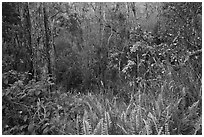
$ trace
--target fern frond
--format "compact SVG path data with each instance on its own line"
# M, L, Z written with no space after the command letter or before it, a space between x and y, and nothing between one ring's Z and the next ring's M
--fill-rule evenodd
M126 119L125 121L125 112L123 111L120 117L121 122L125 123Z
M112 102L113 106L113 108L117 108L117 99L118 98L114 97Z
M137 109L137 117L136 122L137 126L137 130L140 131L142 127L141 128L142 124L142 116L141 109L142 111L140 104Z
M84 103L87 104L92 112L95 112L98 117L101 118L101 115L100 108L98 108L99 106L98 107L98 103L92 96L88 96L84 99Z
M159 132L158 126L157 125L157 121L156 117L153 116L151 112L149 112L148 115L149 118L151 118L155 126L157 133Z
M134 100L133 96L132 96L129 104L126 110L122 112L124 113L123 114L122 117L123 115L123 120L125 128L129 128L127 129L131 131L129 132L133 132L134 128L132 126L130 119L132 114L134 110L133 108L134 104Z
M93 132L94 135L100 135L102 131L103 119L104 118L101 118Z
M179 105L182 101L183 98L181 98L175 103L174 108L174 109L178 109Z
M127 117L130 115L132 107L134 104L133 103L135 102L131 101L130 102L125 112L125 118L127 122Z
M118 124L117 125L121 130L124 134L128 135L128 133L125 129L125 128Z
M95 112L91 112L89 114L91 119L90 120L91 124L92 122L92 126L96 126L97 122L99 118L97 116Z
M76 122L76 134L79 135L80 135L80 131L79 120L79 115L77 115Z
M162 133L163 127L161 127L158 132L158 135L162 135Z
M155 99L155 110L157 111L155 111L158 117L162 116L161 115L162 107L163 101L162 100L161 93L156 101Z
M109 112L105 112L105 121L107 124L109 129L110 127L111 129L112 123Z
M112 109L111 107L111 103L110 102L106 97L105 102L105 107L107 111Z
M130 121L134 123L135 117L135 116L137 113L136 114L137 110L138 109L133 109L130 114Z
M139 119L139 115L137 113L135 116L135 133L137 134L139 130L140 123Z
M88 120L89 118L87 110L85 109L84 111L83 120Z
M136 117L137 113L137 109L133 109L130 115L130 119L131 127L130 127L132 130L132 134L136 134L137 130L137 120L136 122L137 116Z
M83 120L78 117L77 124L78 125L76 125L78 129L77 130L77 134L80 135L84 135L85 134L83 128Z
M149 135L153 132L152 131L148 120L146 121L144 118L143 121L145 124L146 134Z
M195 102L188 108L188 110L191 116L192 115L195 113L196 113L199 102L199 100Z
M92 132L92 128L90 122L90 120L88 116L88 113L85 109L83 119L83 130L85 135L90 135Z
M161 92L158 96L157 100L159 104L160 108L160 109L164 106L163 101L163 93Z
M200 116L195 124L194 128L195 126L195 130L194 135L196 135L199 130L202 130L202 116Z
M98 111L99 109L99 115L100 113L99 118L101 118L104 111L102 104L97 100L96 101L96 106Z
M165 123L165 135L170 135L169 128L169 124L167 123L169 122Z
M92 134L92 130L91 125L88 121L84 120L83 121L83 130L85 135L89 135Z
M104 119L103 123L102 124L102 129L101 134L104 135L108 135L108 124L106 120Z

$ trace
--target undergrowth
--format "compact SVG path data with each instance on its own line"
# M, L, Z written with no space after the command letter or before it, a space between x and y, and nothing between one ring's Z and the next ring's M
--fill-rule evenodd
M22 79L17 81L9 87L3 90L3 106L2 110L3 114L2 121L3 134L58 134L63 135L67 134L90 135L147 135L157 135L196 134L201 134L202 128L202 118L201 101L202 103L201 91L200 80L193 81L194 89L197 91L190 91L189 88L182 85L178 86L171 76L173 75L168 75L161 85L156 87L153 82L148 87L144 82L139 84L133 93L132 90L129 95L130 101L128 102L124 101L123 97L110 95L108 91L104 94L99 94L89 93L85 94L77 93L63 93L59 90L55 90L48 95L46 91L52 84L47 81L38 81L40 82L31 81L26 85L24 85ZM193 96L191 92L196 92L196 97ZM156 91L154 94L151 92Z

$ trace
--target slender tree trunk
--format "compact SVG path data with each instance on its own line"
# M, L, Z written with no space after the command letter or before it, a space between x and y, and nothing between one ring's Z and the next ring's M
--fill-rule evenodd
M55 25L50 23L53 23L49 21L48 18L48 12L46 8L44 7L46 7L46 3L43 3L43 9L44 19L45 35L45 44L44 42L45 46L46 56L48 73L49 77L53 77L51 78L55 77L53 76L54 72L54 64L55 60L54 55L54 47L52 33L53 35L52 30L52 25ZM50 84L49 91L52 92L52 87Z
M48 17L47 12L45 7L45 3L43 3L43 8L44 22L45 39L44 42L46 54L46 59L48 64L47 68L48 70L48 74L52 74L51 65L50 59L51 55L50 57L50 53L51 41L50 43L51 37L51 30L50 32Z
M99 3L99 26L100 24L99 29L99 44L101 48L102 46L102 30L103 26L102 19L103 15L102 17L102 3Z
M29 61L28 68L29 66L28 70L30 74L31 72L31 78L32 78L36 75L34 69L33 60L34 62L33 53L33 49L31 43L31 23L29 10L28 3L26 3L26 2L22 4L20 14L21 12L20 16L21 14L21 23L23 30L24 34L23 39L24 37L22 45L23 44L25 46L26 46L28 54L29 54L28 57L29 55L28 59Z
M48 13L46 8L46 4L48 3L30 3L31 12L32 30L32 46L33 46L35 50L35 54L36 66L35 66L39 81L40 80L47 80L48 76L48 74L52 74L51 64L50 57L51 59L50 52L53 42L51 35L52 34L50 28L50 26L48 18Z
M49 27L50 25L50 34L51 32L50 37L50 62L52 75L54 79L53 78L54 81L52 82L57 82L55 80L56 76L55 71L56 66L55 63L56 53L56 49L54 43L54 35L55 29L54 24L55 20L54 20L51 22L50 23Z

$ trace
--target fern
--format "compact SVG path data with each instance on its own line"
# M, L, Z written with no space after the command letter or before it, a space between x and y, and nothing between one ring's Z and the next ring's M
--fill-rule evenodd
M133 109L130 115L130 120L132 132L132 134L136 134L137 130L137 120L136 122L137 116L137 109Z
M143 119L143 121L145 124L146 134L149 135L152 133L151 126L150 127L150 122L147 120Z
M167 123L169 122L165 123L165 135L170 135L169 128L169 124Z
M126 114L125 112L126 116L129 115L130 111L131 113L131 109L134 104L134 98L135 97L131 96L131 99L129 104L126 110Z
M140 123L139 119L139 115L137 113L135 116L135 135L137 133L138 135Z
M189 116L197 115L197 114L196 111L197 113L197 108L199 103L199 99L197 102L195 102L188 108Z
M76 122L76 134L79 135L80 135L80 130L79 119L79 115L77 115Z
M195 129L194 135L196 135L199 130L203 131L202 130L202 116L200 116L196 122L194 127Z
M100 135L102 133L103 119L104 118L101 118L93 132L94 135Z
M137 112L138 115L136 121L137 126L137 130L140 131L142 127L141 128L142 124L142 117L141 110L141 106L139 104Z
M130 123L130 118L132 114L133 111L134 99L132 95L131 98L130 102L125 111L123 111L121 116L121 120L124 124L124 128L130 128L128 129L131 133L133 129L131 122Z
M92 130L91 125L88 121L84 120L83 121L83 130L85 135L89 135L92 134Z
M151 112L149 112L148 114L148 118L149 116L152 120L155 126L157 133L159 133L158 124L157 126L157 121L156 117L153 116Z
M161 111L162 99L161 94L159 94L159 96L157 100L155 100L155 110L157 111L155 111L158 117L162 116L161 115Z
M162 135L163 126L162 128L161 126L158 132L158 135Z
M84 111L83 120L88 120L89 118L87 110L85 109Z
M101 107L99 102L97 101L95 101L97 100L93 98L96 98L90 95L88 96L86 96L84 100L84 103L87 104L92 112L95 112L98 117L101 118Z
M79 135L84 135L85 133L84 132L83 125L84 127L83 120L82 119L78 119L77 121L78 125L77 123L78 127L78 131L77 131Z
M111 128L112 127L112 123L109 112L105 112L105 121L107 124L108 128Z
M128 135L129 134L125 129L124 127L118 124L117 125L121 130L124 134Z
M90 135L92 132L92 128L90 123L90 119L88 117L88 112L85 110L83 118L83 130L85 135Z
M102 123L102 127L101 134L104 135L108 135L108 124L106 120L104 118L104 121Z
M105 109L108 110L106 111L111 110L111 103L110 102L106 97L105 102Z
M120 117L121 122L125 123L126 120L124 119L126 119L125 114L125 112L123 111Z

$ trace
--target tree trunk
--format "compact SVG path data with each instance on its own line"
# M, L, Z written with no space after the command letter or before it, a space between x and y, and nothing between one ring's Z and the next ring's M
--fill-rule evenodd
M28 59L29 61L28 66L28 70L30 74L31 72L31 76L30 79L31 79L36 75L34 70L33 61L34 61L33 54L33 49L31 43L31 23L29 10L28 3L24 2L26 3L22 3L21 9L20 11L21 19L21 23L23 30L24 34L23 32L23 41L22 45L25 46L26 46L28 54Z
M50 52L53 42L51 35L50 26L48 18L48 13L46 7L46 3L30 3L31 12L32 30L31 30L33 35L32 36L32 46L35 50L35 57L34 55L36 62L35 67L37 74L38 72L37 76L38 80L47 80L48 76L48 74L52 74L51 64L50 57L51 59Z
M45 6L46 6L44 2L43 4L43 8L44 20L44 24L45 38L44 42L46 54L47 64L48 62L47 70L48 68L48 74L52 74L51 65L50 59L51 55L50 57L51 41L50 43L51 39L51 33L49 25L48 17L47 12Z

